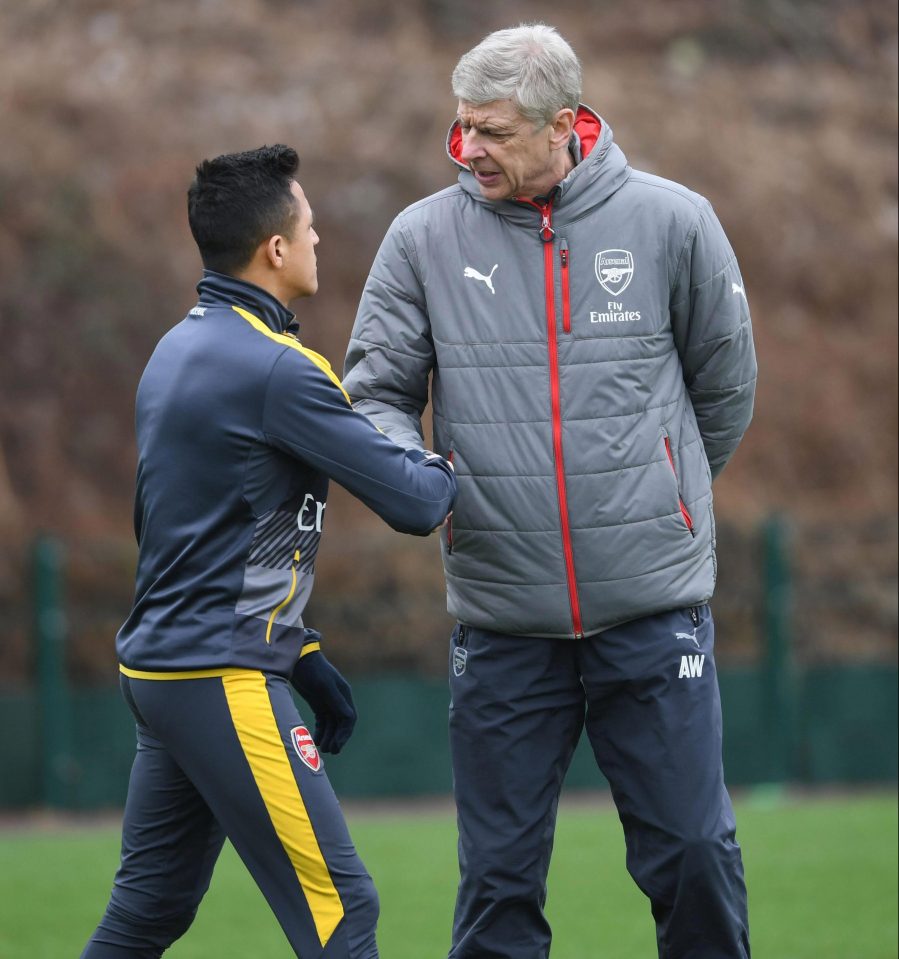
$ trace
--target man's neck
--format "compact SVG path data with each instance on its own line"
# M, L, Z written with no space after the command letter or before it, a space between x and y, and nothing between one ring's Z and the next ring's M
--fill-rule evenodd
M291 298L285 298L285 292L277 281L277 277L273 277L272 271L257 267L252 262L244 271L234 274L235 278L254 285L268 293L287 309Z

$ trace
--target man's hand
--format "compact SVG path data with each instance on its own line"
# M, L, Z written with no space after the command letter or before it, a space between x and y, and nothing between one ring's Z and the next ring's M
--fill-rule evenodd
M334 666L330 664L321 651L312 651L297 661L290 679L292 685L313 710L316 722L315 737L316 745L322 753L338 754L352 734L357 717L349 684Z
M441 468L446 472L454 473L454 468L451 460L429 450L416 450L406 450L407 455L414 463Z
M408 450L407 455L411 453L415 455L414 462L422 464L426 466L433 466L444 470L445 472L454 473L454 467L451 458L445 458L429 450ZM442 523L431 531L431 533L437 532L448 524L452 515L452 510L444 519Z

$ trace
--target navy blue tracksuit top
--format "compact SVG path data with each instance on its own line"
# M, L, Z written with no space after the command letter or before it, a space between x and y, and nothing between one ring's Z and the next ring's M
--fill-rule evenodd
M441 524L455 498L455 479L445 462L397 447L353 408L328 363L287 332L295 316L263 289L207 270L198 286L199 304L159 342L141 378L135 403L138 459L135 519L139 556L134 607L116 638L119 660L126 669L153 672L246 668L290 675L304 640L302 613L312 588L315 558L325 516L329 477L334 479L399 531L423 535Z

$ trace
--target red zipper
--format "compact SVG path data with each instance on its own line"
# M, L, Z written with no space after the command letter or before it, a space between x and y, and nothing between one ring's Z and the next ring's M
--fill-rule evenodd
M571 322L569 288L569 251L566 239L562 238L560 242L561 275L562 285L563 330L568 335L571 331Z
M678 499L680 511L689 530L691 535L695 536L695 531L692 518L683 500L680 495L678 479L669 436L665 434L664 439L665 449L670 466L675 478L676 483L678 483Z
M523 200L540 211L542 219L539 234L544 246L544 269L551 398L554 461L561 526L563 549L574 635L577 639L584 638L572 547L563 456L560 388L556 322L553 241L555 233L551 226L552 206L551 201L542 206L529 200ZM567 292L567 244L563 261L563 283ZM564 301L567 305L567 293L563 292Z
M448 555L453 553L453 537L452 512L450 512L446 519L446 546ZM448 462L453 463L454 454L454 450L450 448L447 458Z

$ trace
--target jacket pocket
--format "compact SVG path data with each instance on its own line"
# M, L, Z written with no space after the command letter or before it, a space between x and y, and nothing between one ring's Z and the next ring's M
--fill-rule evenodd
M664 431L663 438L666 455L675 480L679 508L687 528L692 535L696 536L693 520L684 502L680 492L679 480L676 468L669 435Z

